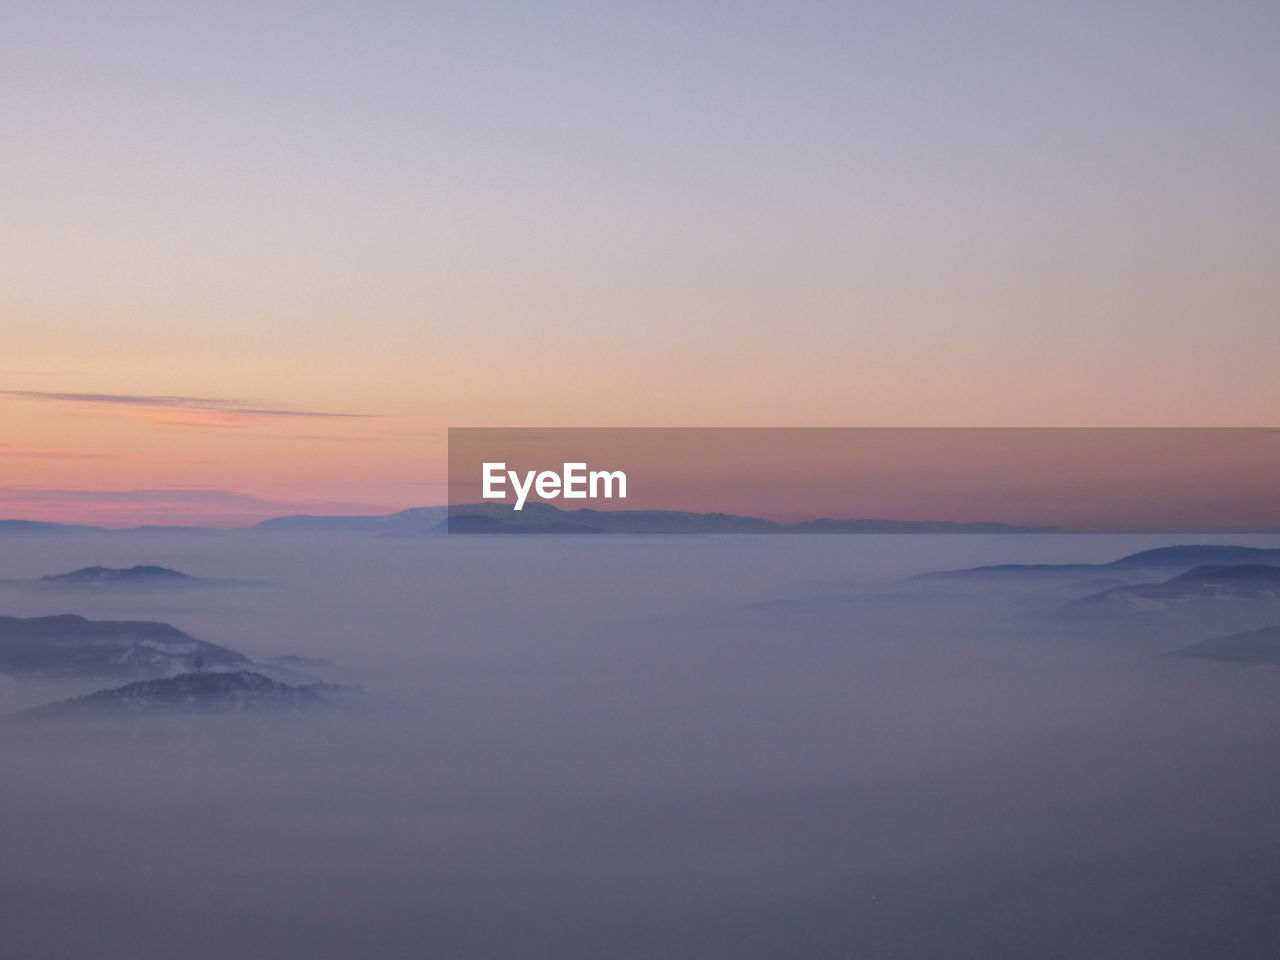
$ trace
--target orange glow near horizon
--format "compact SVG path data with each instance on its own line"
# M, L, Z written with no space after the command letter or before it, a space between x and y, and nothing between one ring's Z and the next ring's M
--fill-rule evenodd
M446 503L446 431L406 415L335 410L323 405L289 408L261 403L158 396L79 395L29 391L0 397L6 425L0 445L0 518L95 524L114 527L151 523L239 527L285 513L377 514ZM797 471L812 488L793 503L788 515L726 489L714 470L690 473L690 462L663 468L661 448L646 469L681 477L682 485L648 506L768 515L791 520L827 516L868 516L919 519L987 520L1013 509L1011 480L1034 481L1060 498L1071 496L1064 483L1088 484L1107 474L1106 451L1077 450L1075 464L1003 460L999 443L976 453L961 431L939 431L925 460L919 449L895 448L892 430L883 432L879 453L868 458L864 475L831 492L821 489L822 464L779 456L755 461L756 486L784 488ZM1273 476L1272 463L1250 474L1236 452L1218 460L1209 438L1202 463L1169 465L1164 492L1185 505L1201 489L1227 489L1242 497L1253 478ZM953 501L925 511L916 488L928 488L927 473L939 462L947 462ZM1070 518L1046 519L1045 501L1033 498L1015 510L1014 522L1036 525L1068 524ZM1132 505L1142 504L1141 476L1129 462L1130 480L1113 475L1116 510L1124 511L1120 490L1132 488ZM1146 452L1152 471L1160 466L1161 449ZM1053 456L1068 456L1060 447L1048 449Z
M0 449L0 518L91 524L114 527L152 523L238 527L287 513L385 513L426 502L443 502L444 432L389 418L332 418L233 410L139 407L121 403L86 403L0 398L5 417Z

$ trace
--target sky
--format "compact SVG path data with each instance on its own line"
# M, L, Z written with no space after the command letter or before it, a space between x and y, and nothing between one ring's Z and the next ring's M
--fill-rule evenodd
M58 520L240 524L288 512L378 512L442 502L447 426L1275 426L1280 406L1280 277L1273 255L1280 246L1280 10L1274 3L685 3L4 3L0 16L0 516Z

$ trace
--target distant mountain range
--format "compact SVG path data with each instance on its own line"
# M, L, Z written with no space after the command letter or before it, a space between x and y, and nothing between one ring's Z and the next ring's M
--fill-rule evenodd
M83 524L70 524L14 519L0 520L0 536L9 535L44 535L132 533L177 534L203 534L225 532L218 528L177 525L143 525L125 528L112 528Z
M105 528L88 525L52 523L14 519L0 520L0 534L48 535L105 532Z
M1074 531L1059 527L1024 526L982 521L855 519L818 518L789 524L732 514L657 510L623 510L603 511L586 508L565 511L546 503L531 502L517 512L509 504L491 503L413 508L385 515L292 515L268 519L248 528L146 525L119 529L80 524L63 524L22 520L0 520L0 535L41 535L138 533L160 535L185 534L241 534L247 531L281 533L346 533L389 536L415 536L448 533L755 533L814 534L983 533L987 534L1070 533ZM1044 566L1009 565L1005 570L1045 570ZM1055 569L1096 568L1103 565L1061 565ZM1113 532L1156 533L1162 531L1145 529ZM968 572L950 570L933 576Z
M278 518L262 522L253 529L265 532L358 532L376 535L491 534L699 533L806 534L849 533L1062 533L1060 528L1019 527L998 523L976 522L818 519L789 524L749 517L718 513L648 510L601 511L588 508L565 510L543 503L529 503L519 512L507 504L482 503L449 507L419 508L379 517L323 517L304 515Z
M1259 600L1280 600L1280 567L1260 564L1199 566L1187 572L1158 583L1137 584L1114 587L1075 601L1079 605L1143 610L1153 602L1244 599Z
M137 565L127 568L112 568L100 566L91 566L60 574L47 575L40 578L40 582L55 585L84 585L95 586L163 584L196 582L196 578L172 569L154 565Z
M1171 652L1168 656L1253 664L1280 664L1280 625L1211 638Z
M82 717L132 716L183 713L282 712L292 713L322 711L354 706L363 701L360 692L352 688L323 683L292 685L277 681L255 672L243 670L228 672L201 672L136 682L10 715L8 721L71 719Z
M45 575L33 581L6 581L10 583L33 583L43 587L60 588L117 589L167 587L232 586L260 586L269 585L267 581L258 580L196 577L170 568L156 565L137 565L127 568L116 568L101 566L89 566L64 573Z
M375 535L416 535L440 532L448 516L448 507L413 508L387 515L328 516L304 515L287 516L266 520L251 528L259 532L308 533L323 532L352 533Z
M413 508L386 515L293 515L264 520L248 530L259 532L282 533L346 533L389 536L416 536L449 533L789 533L793 534L886 533L1060 533L1069 532L1057 527L1025 527L993 522L916 521L865 519L817 519L788 524L729 514L650 510L599 511L591 509L563 510L544 503L527 503L522 511L515 511L509 504L483 503L462 506ZM62 524L21 520L0 520L0 535L39 535L135 533L160 534L245 532L217 528L149 525L118 529L79 524Z
M197 639L168 624L149 621L88 620L75 614L27 618L0 616L0 673L18 676L50 678L88 676L129 678L156 677L192 670L198 656L210 670L246 668L253 664L247 657L231 649Z
M1280 563L1280 548L1273 549L1230 545L1180 545L1146 550L1105 563L1043 564L1005 564L925 573L912 578L919 581L941 580L1016 581L1041 579L1110 576L1118 575L1129 578L1143 575L1186 571L1198 566L1219 565Z

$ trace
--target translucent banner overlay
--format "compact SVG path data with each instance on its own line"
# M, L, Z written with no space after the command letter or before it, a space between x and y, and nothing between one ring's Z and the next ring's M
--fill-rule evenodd
M449 533L793 533L1090 532L1255 533L1280 532L1280 429L1108 429L634 428L452 428L449 432Z

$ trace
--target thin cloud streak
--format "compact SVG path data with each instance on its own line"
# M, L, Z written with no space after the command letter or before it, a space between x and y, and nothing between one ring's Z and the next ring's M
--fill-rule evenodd
M94 452L85 452L57 449L48 450L13 448L5 444L0 444L0 457L17 458L26 458L70 460L117 460L134 459L121 454Z
M253 406L241 401L223 398L195 397L164 395L141 395L0 390L1 398L62 403L83 403L112 406L209 412L231 417L321 418L356 419L370 418L368 414L332 412Z
M368 505L324 501L276 501L233 491L202 488L138 489L126 490L58 489L47 489L24 487L0 487L0 501L35 503L154 504L212 504L280 508L360 508Z

